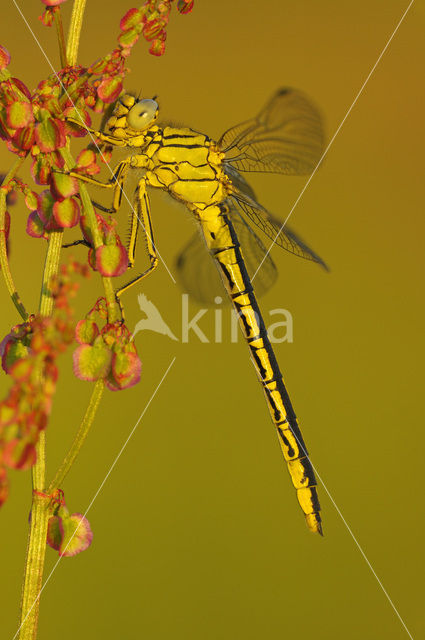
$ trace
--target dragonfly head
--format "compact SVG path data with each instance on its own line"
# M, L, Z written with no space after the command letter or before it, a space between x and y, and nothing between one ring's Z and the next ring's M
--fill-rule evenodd
M157 118L159 110L158 103L152 99L144 99L140 100L129 94L125 94L119 98L112 115L107 122L107 126L113 135L120 138L131 138L139 135L144 131L151 127Z

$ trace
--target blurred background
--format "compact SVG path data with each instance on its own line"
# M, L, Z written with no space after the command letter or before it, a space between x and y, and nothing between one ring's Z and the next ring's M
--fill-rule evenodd
M198 323L211 342L202 344L193 332L187 345L146 330L135 338L144 369L140 385L120 393L106 393L90 437L63 487L70 512L84 512L173 358L174 364L89 512L95 540L88 552L61 561L42 594L39 638L121 638L229 640L234 638L399 639L408 637L333 504L334 500L414 637L423 637L424 510L422 497L424 317L424 123L425 87L419 72L425 65L423 42L425 11L419 2L413 6L292 215L290 225L328 262L330 274L275 247L272 254L281 274L276 286L260 301L268 325L270 310L283 307L292 313L294 341L274 346L313 461L327 489L319 485L325 537L313 536L305 526L245 343L230 343L229 310L223 310L223 343L214 344L214 314L208 313ZM260 3L239 0L197 1L191 15L171 15L166 53L161 59L150 56L142 39L133 49L125 88L159 98L162 120L192 127L217 139L225 129L256 114L276 88L287 85L302 89L321 107L329 139L333 135L408 4L397 0L348 3L270 0ZM2 572L2 638L11 638L16 631L31 491L29 473L11 473L11 494L1 513L0 540ZM88 401L92 386L73 378L70 355L61 359L61 376L48 433L48 468L50 477L66 452ZM12 2L3 4L0 41L12 53L11 72L32 88L52 71ZM18 289L29 310L36 310L46 244L25 235L26 207L13 208L11 263ZM85 66L114 48L120 19L132 4L91 1L87 8L78 61ZM181 338L181 293L163 266L124 299L129 327L142 318L136 295L141 291L156 305L175 334ZM161 194L152 193L152 211L158 250L173 272L175 256L194 230L186 211ZM263 204L284 220L307 179L251 174L249 178ZM42 3L20 0L19 6L56 69L59 65L55 32L38 22ZM96 274L81 288L75 312L81 318L100 293ZM2 284L1 336L19 320ZM15 158L0 146L0 169L5 172ZM56 562L58 553L47 549L46 577ZM0 380L2 397L10 384L3 374ZM78 247L73 254L84 261L87 250ZM145 265L142 242L139 251L140 271ZM66 25L72 6L62 5ZM191 318L200 309L190 303Z

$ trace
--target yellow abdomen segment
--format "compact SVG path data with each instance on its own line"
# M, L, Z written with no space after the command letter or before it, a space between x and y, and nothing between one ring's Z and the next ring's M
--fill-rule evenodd
M271 417L276 427L279 441L294 486L296 490L299 503L305 515L307 524L310 530L322 534L319 500L317 494L317 483L299 427L261 315L245 265L236 235L228 217L220 213L220 207L212 206L199 213L202 229L210 252L217 262L225 286L238 316L241 330L249 346L258 377L263 388Z

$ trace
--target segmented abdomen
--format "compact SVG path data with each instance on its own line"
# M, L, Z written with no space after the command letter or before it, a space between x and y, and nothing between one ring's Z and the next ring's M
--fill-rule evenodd
M238 316L242 332L249 346L254 364L264 391L271 416L277 430L279 442L301 507L304 513L310 530L322 534L319 500L317 494L317 483L299 427L260 312L244 262L235 231L228 217L217 207L209 207L199 214L202 228L208 246L219 267L227 291Z

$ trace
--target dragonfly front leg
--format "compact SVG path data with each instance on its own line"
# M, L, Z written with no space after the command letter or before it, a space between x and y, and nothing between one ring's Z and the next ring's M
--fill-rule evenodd
M82 120L78 120L70 117L65 120L70 123L75 125L82 129L83 129L93 137L93 136L102 142L105 142L111 145L116 146L127 146L127 142L124 140L104 133L93 129L85 125ZM95 141L93 141L96 147L97 146Z
M130 269L134 266L135 258L135 251L139 222L142 227L145 235L148 254L150 265L144 272L117 290L115 295L120 305L119 299L122 294L144 278L156 268L158 263L158 257L154 242L153 231L150 213L150 208L149 197L146 190L146 181L143 177L139 183L136 192L136 210L132 212L131 217L130 236L127 250Z
M127 158L120 162L115 168L111 177L107 182L103 182L90 176L86 176L74 171L70 171L68 174L84 182L103 188L114 189L112 207L107 208L94 202L95 206L96 206L103 211L111 214L117 212L121 204L123 192L123 187L129 168L130 168L131 158Z

